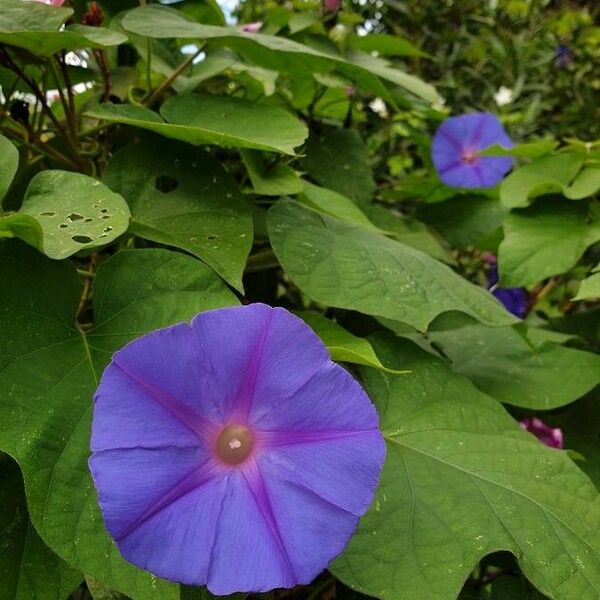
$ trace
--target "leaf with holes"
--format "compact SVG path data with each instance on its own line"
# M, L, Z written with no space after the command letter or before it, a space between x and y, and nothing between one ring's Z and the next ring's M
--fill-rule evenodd
M94 279L93 292L95 321L89 329L76 326L76 313L81 293L81 286L75 268L67 261L52 261L16 239L0 244L0 331L0 448L15 458L23 471L31 519L45 543L62 558L83 572L132 597L147 600L178 600L178 586L157 579L125 562L105 531L87 464L93 393L99 376L114 351L132 339L154 329L189 319L198 312L237 303L236 298L214 272L194 258L162 249L128 250L120 252L101 265Z
M6 455L0 455L0 504L3 508L0 512L0 538L2 542L2 550L0 554L0 596L4 599L18 600L55 599L67 598L82 581L83 575L52 553L39 537L28 516L22 475L17 464Z
M62 259L72 255L81 250L100 246L110 243L127 230L130 214L127 205L122 196L111 191L99 181L82 174L55 170L48 170L40 173L32 179L27 189L21 210L16 214L34 219L40 226L42 233L41 245L34 245L52 259ZM30 244L30 239L22 238Z
M250 207L242 196L235 182L213 158L204 151L180 143L162 141L160 154L156 154L156 143L149 142L127 147L116 153L106 170L104 181L109 187L123 195L129 204L132 214L130 232L147 239L183 249L203 260L239 291L243 291L242 276L253 239L253 227Z
M140 106L102 104L92 110L87 111L86 115L108 121L126 124L146 129L166 137L196 145L209 144L233 148L250 148L277 152L294 155L294 148L302 144L308 133L305 125L295 117L283 109L253 102L243 98L199 96L188 95L172 97L161 106L161 114L164 120L156 113Z
M19 163L19 155L16 147L5 137L0 134L0 202L1 202L9 188L17 171Z
M414 249L363 227L321 214L288 200L280 200L269 210L267 220L269 235L275 254L285 270L303 292L318 302L331 306L355 310L372 315L401 321L423 331L437 315L454 310L463 312L488 325L494 326L511 324L516 320L485 290L466 281L445 265Z
M592 483L563 452L547 447L521 429L497 402L480 392L465 378L452 372L445 363L408 341L385 337L374 340L375 350L387 366L412 370L408 376L394 376L375 369L362 369L368 392L378 407L381 427L387 444L387 458L373 505L359 523L359 529L342 556L332 564L333 573L357 590L387 600L446 600L457 597L466 578L483 556L500 549L509 550L516 556L523 571L536 587L556 600L600 597L600 495Z

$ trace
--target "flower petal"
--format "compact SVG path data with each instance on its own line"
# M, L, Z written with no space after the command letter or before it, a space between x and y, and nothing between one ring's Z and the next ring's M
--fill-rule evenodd
M234 470L228 480L227 492L222 502L222 510L219 520L211 557L211 565L208 576L207 586L212 593L219 595L225 595L240 591L266 591L279 587L291 587L298 582L290 564L286 548L282 547L277 525L272 522L271 500L265 496L261 489L252 489L242 471Z
M209 365L214 377L220 381L221 387L215 400L222 403L226 412L233 415L232 419L251 422L274 405L288 397L301 386L322 366L330 362L329 354L321 341L303 321L284 310L257 303L252 305L205 312L194 318L192 325L197 335L199 345L205 353L204 363Z

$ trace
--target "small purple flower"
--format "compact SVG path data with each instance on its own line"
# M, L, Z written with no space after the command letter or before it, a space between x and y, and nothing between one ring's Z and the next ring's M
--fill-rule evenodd
M510 313L520 318L524 318L528 312L529 304L529 294L522 288L501 288L497 287L499 279L498 269L495 256L490 254L485 258L488 265L488 271L487 275L488 285L488 289L504 306Z
M438 128L432 140L431 153L434 166L442 182L451 187L474 188L483 188L492 187L499 183L512 167L514 162L512 157L481 157L478 152L497 144L509 149L514 145L496 116L490 113L470 113L446 119Z
M215 310L196 315L191 324L182 323L146 334L117 351L104 373L95 396L90 465L107 529L127 560L164 578L194 585L206 585L213 594L223 595L238 591L261 591L309 583L343 550L372 500L386 451L374 407L363 390L347 371L331 361L326 347L305 323L282 308L255 305Z
M542 420L536 417L529 417L520 421L520 425L522 429L531 433L537 437L541 442L550 447L559 449L563 449L563 434L561 428L552 428L544 423Z
M248 23L241 26L242 31L250 33L255 33L259 32L263 25L263 21L257 21L259 22Z
M561 43L556 49L555 54L555 63L558 68L567 68L573 63L575 58L575 54L573 50L569 47Z

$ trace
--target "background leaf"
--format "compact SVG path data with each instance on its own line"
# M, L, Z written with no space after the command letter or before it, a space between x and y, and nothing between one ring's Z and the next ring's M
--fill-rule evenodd
M89 116L108 121L140 127L170 138L197 145L204 144L214 144L225 147L261 149L294 155L294 148L302 144L307 135L307 129L303 123L281 108L257 104L246 99L227 97L189 96L175 96L161 106L161 113L167 122L165 122L154 112L139 106L102 104L85 113Z
M290 201L281 200L270 209L267 220L270 240L276 255L285 270L300 288L313 299L324 304L397 320L423 331L438 314L453 310L461 311L489 325L509 324L515 320L487 291L473 285L461 278L445 265L412 248L361 227L316 212Z
M598 595L600 588L600 496L593 485L563 452L548 448L520 429L498 404L477 390L467 379L453 373L444 363L409 342L384 338L373 345L384 363L394 368L411 370L411 375L393 376L370 368L363 371L366 387L378 408L388 454L375 500L343 555L333 563L333 572L354 588L379 598L445 600L456 597L468 574L480 558L501 548L514 552L524 573L540 590L558 600Z
M505 219L503 225L505 236L499 247L498 260L500 275L500 286L505 287L518 287L537 282L545 278L565 272L572 268L583 254L586 248L600 239L600 215L593 213L587 203L574 204L568 201L554 198L537 201L535 205L526 209L511 212Z
M19 156L17 148L5 137L0 134L0 203L8 190L17 171L19 163Z
M105 172L104 181L110 188L122 194L129 204L132 215L129 231L144 238L186 250L203 260L235 288L242 291L242 275L253 240L253 229L250 207L242 196L235 182L212 156L204 151L179 143L161 141L162 153L156 154L156 143L151 141L127 147L116 153Z
M83 579L83 575L52 553L39 537L29 519L27 511L22 475L17 464L5 454L0 454L0 501L2 508L0 512L0 585L0 597L4 600L34 600L51 599L62 600L70 595Z
M446 331L429 332L428 338L439 346L451 361L453 370L466 376L482 391L502 402L516 406L538 410L548 410L559 407L577 400L600 383L600 356L572 348L566 348L554 343L533 344L527 337L527 333L520 333L511 327L491 328L474 325Z

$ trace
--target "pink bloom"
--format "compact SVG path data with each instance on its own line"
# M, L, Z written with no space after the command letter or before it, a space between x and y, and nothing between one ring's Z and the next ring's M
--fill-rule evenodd
M323 7L326 12L337 12L341 6L342 2L342 0L323 0Z
M259 22L255 22L242 25L241 29L245 32L251 33L255 33L259 32L262 27L263 23L262 21L257 21Z
M563 434L561 428L552 428L544 423L542 420L536 417L529 417L520 421L520 425L523 430L528 431L537 437L541 442L550 447L559 449L563 449Z

